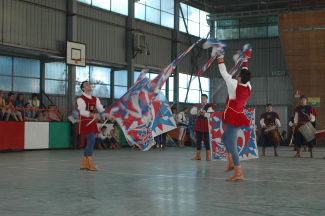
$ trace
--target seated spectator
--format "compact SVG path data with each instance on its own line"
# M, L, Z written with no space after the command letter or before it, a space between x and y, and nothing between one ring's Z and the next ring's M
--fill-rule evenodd
M70 116L67 118L73 123L72 128L72 138L71 142L72 142L71 146L75 149L80 149L81 137L80 133L78 136L77 131L79 119L79 111L76 109L75 108L72 112L72 120Z
M6 107L6 103L4 97L4 93L1 89L0 91L0 107L3 107L1 108L0 109L0 121L3 120L5 120L7 114L9 117L9 113L5 107Z
M37 119L39 122L45 122L49 121L49 113L48 115L49 111L47 110L42 110L40 114L39 112L39 116L38 114Z
M27 121L37 121L37 119L33 118L32 112L31 109L31 105L28 101L25 105L25 109L26 107L25 111L24 120Z
M119 133L117 124L114 124L113 126L113 130L112 128L110 132L111 138L111 144L113 147L114 149L114 146L118 148L118 149L122 149L121 148L119 144Z
M49 110L48 115L50 123L51 122L59 122L61 121L57 114L56 106L52 104L53 105L49 105Z
M23 93L22 95L21 93L17 95L16 100L14 103L14 107L17 108L24 108L24 98ZM20 121L23 121L23 116L24 110L16 110L18 109L14 110L14 111L16 114L16 115Z
M111 135L106 132L107 127L105 126L103 126L100 131L101 131L98 135L98 149L108 149L112 146L111 145L110 141Z
M17 117L16 112L15 110L9 108L14 108L14 94L11 92L8 93L8 97L5 101L5 103L8 108L8 114L5 119L7 121L8 121L10 116L12 116L15 121L19 121Z
M54 108L56 112L56 114L62 123L63 119L63 113L62 113L58 110L56 105L54 105Z
M35 92L34 94L33 92L32 97L28 102L30 103L32 110L32 114L33 118L35 118L38 116L36 115L35 117L35 112L37 114L40 112L33 109L39 109L39 107L40 103L38 99L38 96Z

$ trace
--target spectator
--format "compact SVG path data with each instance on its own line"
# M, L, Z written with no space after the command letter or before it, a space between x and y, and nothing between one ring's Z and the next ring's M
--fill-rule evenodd
M4 93L1 89L0 92L0 107L3 107L1 108L0 109L0 121L3 120L5 120L6 114L9 116L8 112L5 107L6 107L6 103L4 99Z
M186 131L189 121L186 115L187 111L188 113L188 108L184 107L182 112L180 112L177 116L177 121L179 130L178 145L180 147L185 147L184 142L185 142L184 140L186 132Z
M23 93L22 95L21 93L17 95L16 100L14 103L14 107L17 108L24 108L24 98ZM16 115L20 121L23 121L23 116L22 116L24 112L22 111L24 110L15 110L13 111L17 114Z
M38 117L37 115L37 120L40 122L45 122L49 121L49 111L47 110L42 110L41 113L39 113Z
M54 108L56 112L56 114L62 123L63 119L63 114L58 110L56 105L54 105Z
M25 111L24 120L27 121L37 121L37 119L33 118L32 112L31 109L31 104L28 102L27 102L24 107L26 108Z
M75 149L80 149L81 135L77 133L77 128L79 120L79 111L76 109L75 108L72 112L72 115L73 119L71 121L73 123L72 128L72 147ZM70 116L67 118L70 120Z
M38 116L36 115L35 117L35 112L36 114L40 113L34 109L39 109L39 107L40 103L38 99L38 96L35 92L34 94L33 92L32 97L28 102L30 103L32 109L31 113L32 111L32 117L35 118Z
M104 125L101 129L101 131L98 135L98 149L109 149L111 144L110 141L111 135L107 133L106 129L108 128L105 126Z
M15 121L18 121L18 119L15 111L9 108L14 108L14 94L11 92L8 93L8 97L5 101L5 103L8 108L8 115L7 115L5 120L8 121L10 116L11 115Z
M172 108L172 114L177 125L177 109L176 108Z
M111 140L111 144L113 147L114 149L114 145L117 149L121 149L120 145L119 144L119 133L117 124L114 124L113 127L113 129L111 129L110 134L112 136Z
M55 107L56 107L56 106L52 104L50 105L49 106L49 112L48 114L50 123L51 122L59 122L61 121L57 114L57 111Z

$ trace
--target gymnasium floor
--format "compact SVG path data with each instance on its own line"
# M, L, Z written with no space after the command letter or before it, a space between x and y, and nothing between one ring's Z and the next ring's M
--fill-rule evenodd
M225 182L226 178L231 177L233 173L225 173L226 162L220 161L190 161L195 154L195 149L190 147L184 148L168 147L164 149L152 149L146 152L124 148L120 150L94 150L94 157L95 164L101 170L97 172L80 171L79 166L83 155L83 150L49 150L0 153L0 166L1 170L0 185L0 216L19 215L29 216L48 215L88 215L151 216L155 215L172 216L184 215L189 216L228 215L249 216L272 215L276 216L285 215L325 215L324 199L325 195L325 160L321 158L325 155L325 148L316 148L315 158L311 159L308 152L302 152L302 158L293 158L294 153L291 147L279 147L279 157L273 157L272 147L267 149L267 156L242 162L245 180L241 182Z

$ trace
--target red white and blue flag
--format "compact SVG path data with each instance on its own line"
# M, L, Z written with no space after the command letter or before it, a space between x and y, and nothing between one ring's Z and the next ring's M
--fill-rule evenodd
M245 114L250 121L250 127L242 127L238 132L237 148L239 155L240 160L245 160L249 159L258 158L258 152L256 140L255 127L255 108L245 108L244 111ZM221 139L221 137L227 125L222 122L222 112L215 112L210 114L209 122L210 140L212 152L212 160L227 160L227 153L226 148L224 144Z
M165 97L161 94L161 89L169 77L174 71L176 67L185 55L197 44L203 39L200 39L190 47L187 49L176 59L162 71L159 74L155 79L151 80L145 76L148 70L143 70L136 82L121 98L103 112L114 118L118 122L122 129L129 144L130 145L136 144L141 150L148 150L155 144L154 137L162 133L166 132L175 128L176 124L173 118L169 107Z

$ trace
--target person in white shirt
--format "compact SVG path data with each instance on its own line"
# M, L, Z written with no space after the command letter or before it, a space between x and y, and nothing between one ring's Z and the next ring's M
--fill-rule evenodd
M185 147L184 143L184 139L186 132L186 131L189 121L186 115L187 111L188 113L188 108L184 107L182 112L180 112L177 116L177 122L179 130L179 132L178 143L179 147Z

